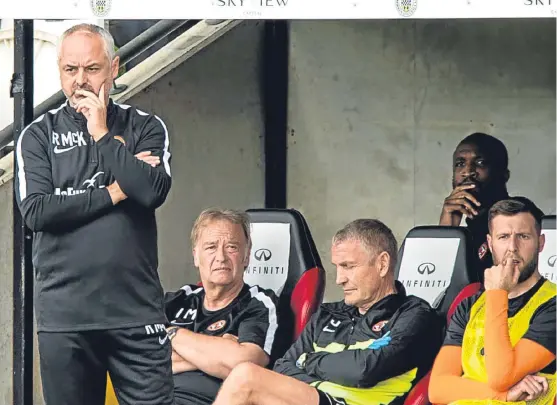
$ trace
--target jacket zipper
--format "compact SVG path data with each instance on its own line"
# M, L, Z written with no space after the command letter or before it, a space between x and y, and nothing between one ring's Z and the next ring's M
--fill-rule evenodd
M98 163L98 152L96 143L95 143L93 138L90 134L90 158L89 162L92 163Z
M350 342L355 326L355 321L354 317L351 317L351 326L350 331L348 337L347 343L345 345L345 349L348 349L349 345L350 347Z

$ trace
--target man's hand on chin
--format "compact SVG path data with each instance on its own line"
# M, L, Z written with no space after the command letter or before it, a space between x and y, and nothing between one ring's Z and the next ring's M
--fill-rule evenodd
M107 106L105 102L105 84L102 84L98 96L92 92L81 89L76 90L74 94L82 96L84 97L78 101L74 107L78 113L82 113L87 120L87 128L90 134L96 142L97 142L109 132L107 126Z

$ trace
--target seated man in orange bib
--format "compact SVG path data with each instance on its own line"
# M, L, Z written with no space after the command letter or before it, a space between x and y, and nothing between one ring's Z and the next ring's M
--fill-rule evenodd
M538 271L538 254L544 248L545 239L541 232L541 211L528 199L521 197L498 201L490 210L488 243L496 265L485 271L484 289L474 296L463 301L456 311L449 325L444 345L436 359L432 372L429 390L429 400L435 404L456 404L461 405L484 404L519 402L540 405L549 405L555 402L556 302L556 285L541 277Z

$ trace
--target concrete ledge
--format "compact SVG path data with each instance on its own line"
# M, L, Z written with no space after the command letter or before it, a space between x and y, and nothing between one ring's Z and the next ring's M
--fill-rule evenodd
M121 93L111 96L113 100L121 104L143 90L170 71L193 56L201 50L212 43L232 29L240 24L244 20L227 20L217 25L208 24L203 20L198 23L168 44L117 79L117 85L124 85L128 88ZM14 162L14 151L0 159L0 168L4 173L0 172L0 186L13 178Z

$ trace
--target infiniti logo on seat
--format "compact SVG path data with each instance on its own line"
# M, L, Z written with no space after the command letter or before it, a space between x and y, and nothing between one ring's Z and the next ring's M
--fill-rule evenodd
M436 268L434 264L432 263L423 263L419 265L417 269L418 273L422 274L422 275L427 273L428 275L433 274Z
M254 256L256 260L261 261L269 261L272 256L272 254L270 250L265 248L262 248L255 251Z

